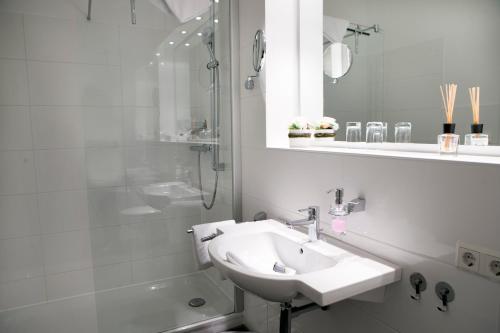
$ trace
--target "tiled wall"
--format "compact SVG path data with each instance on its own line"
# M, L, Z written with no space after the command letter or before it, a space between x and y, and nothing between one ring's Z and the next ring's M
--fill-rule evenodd
M264 210L274 217L298 217L296 210L314 204L321 205L324 231L332 233L327 212L331 199L325 192L331 187L344 186L348 200L362 193L367 199L367 211L347 218L348 234L340 239L378 255L403 267L403 281L388 288L385 303L367 303L355 301L346 301L336 304L327 312L311 312L294 320L295 329L301 333L342 332L406 332L497 332L499 328L500 284L454 268L455 241L460 240L499 251L500 209L496 203L500 195L500 167L455 163L406 160L289 151L265 148L265 105L258 86L253 91L241 90L243 201L244 219L250 220L255 212ZM254 31L263 26L264 0L240 0L241 50L240 56L242 77L246 76L251 67L250 45ZM259 332L276 332L278 311L276 304L270 304L249 295L246 311L247 324ZM441 280L448 281L455 289L458 298L450 305L450 313L443 314L436 310L438 300L433 291L435 283ZM412 290L408 282L409 274L418 270L427 277L429 286L420 303L412 301L409 296Z
M196 156L186 144L148 143L141 140L158 136L158 67L149 64L155 57L156 49L178 23L146 1L137 1L137 26L130 25L129 1L116 0L94 1L92 21L86 22L87 0L5 0L0 3L0 311L59 298L192 272L194 268L190 239L185 230L203 220L217 220L231 215L231 164L227 164L227 176L222 176L217 203L213 211L203 213L199 206L171 208L164 212L142 216L126 215L124 209L146 205L138 193L139 185L175 180L178 168L187 170L193 183L197 183ZM210 190L213 177L207 156L203 159L206 187ZM222 148L226 161L230 154L230 145Z

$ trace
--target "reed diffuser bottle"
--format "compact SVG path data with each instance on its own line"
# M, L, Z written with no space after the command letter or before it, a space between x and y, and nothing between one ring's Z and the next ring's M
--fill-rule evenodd
M480 121L480 87L473 87L469 88L469 92L471 103L473 118L473 122L471 126L471 133L465 136L465 145L482 146L487 146L489 138L487 134L483 134L483 125Z
M455 134L455 123L453 123L453 116L454 106L457 88L456 84L451 83L444 86L440 86L444 110L446 121L443 125L443 134L438 135L438 140L439 150L441 154L457 154L460 139L459 135Z

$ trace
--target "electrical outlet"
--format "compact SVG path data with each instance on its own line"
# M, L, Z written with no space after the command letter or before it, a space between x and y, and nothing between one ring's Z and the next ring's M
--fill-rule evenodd
M456 262L457 266L463 269L474 272L479 272L480 262L480 252L460 246L458 249L457 254Z
M493 281L500 282L500 252L487 249L476 245L468 244L458 241L456 249L456 266L464 270L476 273Z
M500 257L496 257L488 254L482 253L480 259L480 268L479 273L484 276L493 280L500 282Z

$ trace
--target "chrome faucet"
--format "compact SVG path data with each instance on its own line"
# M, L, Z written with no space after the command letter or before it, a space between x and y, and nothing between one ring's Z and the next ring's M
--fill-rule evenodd
M335 188L337 189L331 189L326 192L330 193L335 190L335 203L331 205L329 210L329 214L337 217L341 216L345 216L357 212L365 211L366 201L364 198L357 198L345 203L343 199L344 193L344 188Z
M307 208L297 210L300 212L307 212L308 214L307 218L291 221L284 221L289 226L308 226L308 234L311 242L319 240L321 231L320 224L320 206L310 206Z

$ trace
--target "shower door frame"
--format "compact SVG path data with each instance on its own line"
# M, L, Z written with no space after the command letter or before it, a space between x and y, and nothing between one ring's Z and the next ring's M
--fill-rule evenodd
M240 98L239 51L240 44L239 35L239 0L227 0L229 7L230 15L230 67L231 71L230 76L230 101L232 153L231 152L232 168L232 180L233 184L232 201L233 218L238 222L242 222L242 185L241 162L241 131ZM234 290L234 309L232 313L178 328L162 332L162 333L213 332L230 329L243 323L244 299L244 291L235 285Z
M233 218L238 222L242 222L242 172L241 149L241 124L240 101L240 56L239 11L239 0L227 0L229 5L230 17L230 67L231 71L230 75L231 99L230 97L231 119L232 154L233 178L233 194L232 198L233 210ZM244 310L244 291L236 285L234 288L234 313L242 313Z
M241 146L241 125L240 102L240 64L239 57L240 49L239 26L239 0L227 0L229 5L230 17L230 67L231 71L230 75L231 99L230 97L231 119L232 157L233 175L232 173L233 185L233 193L232 197L233 213L233 218L238 222L242 222L242 179Z

